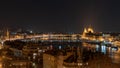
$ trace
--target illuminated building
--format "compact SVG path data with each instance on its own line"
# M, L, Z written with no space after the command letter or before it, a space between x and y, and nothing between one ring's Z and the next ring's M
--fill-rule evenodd
M85 38L86 36L87 31L88 32L86 28L85 27L83 33L82 38Z
M85 38L87 33L94 33L94 31L92 27L88 27L87 30L85 27L82 35L82 38Z
M94 33L93 28L89 27L88 29L88 33Z

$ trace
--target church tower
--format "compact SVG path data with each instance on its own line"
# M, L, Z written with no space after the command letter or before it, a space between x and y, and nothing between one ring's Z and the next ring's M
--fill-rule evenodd
M7 28L6 35L6 39L9 39L10 35L9 30Z
M85 38L86 37L86 33L88 33L87 29L85 27L82 35L82 38Z

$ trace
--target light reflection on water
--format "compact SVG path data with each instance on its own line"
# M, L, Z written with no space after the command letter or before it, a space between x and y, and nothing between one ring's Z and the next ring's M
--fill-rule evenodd
M99 45L97 43L96 47L96 51L99 51Z
M106 54L106 46L105 45L101 45L101 52L105 54Z
M82 44L84 47L93 48L98 52L100 52L106 55L112 59L113 63L120 63L120 48L116 49L117 48L107 47L108 46L101 44L103 45L96 44L92 44L84 43ZM66 47L68 45L62 45L58 46L57 44L56 46L52 45L55 47L61 49ZM72 45L70 46L75 46L73 45Z
M111 54L110 58L111 57L113 61L113 63L120 63L120 48L118 48L118 50L112 48L110 54Z
M117 48L108 47L104 45L100 45L96 44L95 47L96 45L96 51L100 51L100 49L102 53L105 54L107 54L110 58L111 56L111 58L114 64L115 63L120 63L120 48L117 49ZM100 46L101 46L101 47L100 48Z

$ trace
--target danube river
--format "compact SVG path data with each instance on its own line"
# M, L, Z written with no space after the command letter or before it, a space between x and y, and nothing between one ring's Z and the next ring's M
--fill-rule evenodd
M83 68L85 67L86 68L120 68L120 48L118 47L111 47L111 46L109 43L108 45L102 44L98 43L100 44L87 43L83 43L75 44L77 43L68 44L70 43L64 44L58 43L60 44L54 44L48 45L52 48L50 49L56 49L63 50L67 51L65 50L70 51L71 49L71 54L73 50L74 53L66 59L65 60L64 62L69 63L67 64L72 63L78 63L77 60L78 62L78 57L81 56L82 60L83 63L87 63L87 65L84 65ZM66 68L72 68L71 65L66 65ZM79 53L78 51L80 51L81 55L78 56L77 54ZM75 67L77 68L77 66ZM78 49L79 47L79 50Z

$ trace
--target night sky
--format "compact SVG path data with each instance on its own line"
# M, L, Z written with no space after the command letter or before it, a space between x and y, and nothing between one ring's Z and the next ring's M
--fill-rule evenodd
M120 4L119 0L115 1L115 0L110 1L108 0L107 1L103 0L104 1L100 0L41 0L37 1L27 0L8 0L10 1L0 2L0 23L1 27L0 28L2 28L6 27L10 29L16 29L16 30L20 28L25 29L30 29L35 31L44 32L82 32L84 27L88 27L90 24L94 29L95 31L100 32L110 31L117 32L115 31L120 32Z

